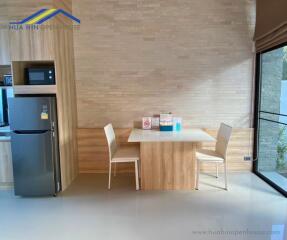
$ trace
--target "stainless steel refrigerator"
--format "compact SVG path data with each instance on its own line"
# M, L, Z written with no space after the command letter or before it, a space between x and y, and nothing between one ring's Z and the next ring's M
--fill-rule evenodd
M56 97L16 97L14 98L9 98L8 101L10 124L12 132L11 135L12 160L13 164L14 184L15 195L26 196L39 196L56 195L61 189L60 164L58 138L58 133L56 107Z

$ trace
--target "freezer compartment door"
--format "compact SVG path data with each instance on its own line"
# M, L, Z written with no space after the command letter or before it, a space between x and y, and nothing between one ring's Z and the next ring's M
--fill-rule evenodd
M56 99L53 97L17 97L8 99L9 111L10 125L12 130L16 130L20 131L25 130L49 130L53 129L53 127L56 121Z
M32 134L23 134L11 133L11 139L12 155L14 179L14 185L15 195L28 196L35 196L52 195L56 193L56 185L54 167L56 154L53 146L54 142L53 132L49 131L45 131L47 132Z

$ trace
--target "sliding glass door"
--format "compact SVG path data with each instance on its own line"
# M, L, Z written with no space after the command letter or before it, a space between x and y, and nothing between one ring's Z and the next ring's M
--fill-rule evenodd
M285 45L259 54L257 58L258 59L257 68L258 73L257 80L257 102L256 131L256 151L255 172L261 177L280 191L286 196L287 190L287 45Z

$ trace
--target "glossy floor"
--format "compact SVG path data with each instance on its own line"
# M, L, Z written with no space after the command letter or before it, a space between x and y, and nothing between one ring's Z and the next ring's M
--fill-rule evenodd
M284 174L279 174L278 172L274 171L260 171L261 174L274 183L284 190L287 191L287 176L282 175Z
M165 239L188 239L205 240L212 239L229 240L238 239L283 240L287 239L287 199L279 194L257 177L250 173L230 174L229 179L230 190L228 192L214 186L223 186L222 178L216 180L213 176L201 175L200 191L135 192L133 176L117 176L113 178L111 191L106 190L107 176L102 174L96 175L88 174L80 175L69 189L55 198L23 198L15 197L12 191L0 191L0 240L37 240L41 239L58 240L114 239L121 240L154 239L158 240Z

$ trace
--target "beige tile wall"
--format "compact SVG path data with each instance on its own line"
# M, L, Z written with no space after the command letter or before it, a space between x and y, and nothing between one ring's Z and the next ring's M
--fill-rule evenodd
M82 0L73 2L73 13L82 20L80 30L74 32L78 114L78 128L85 128L101 127L108 122L112 122L115 127L131 127L134 119L139 119L144 115L149 115L163 111L170 111L184 118L185 125L213 128L218 126L220 122L224 121L236 127L250 127L250 121L253 65L252 40L254 30L255 12L255 0L249 0L117 0Z

